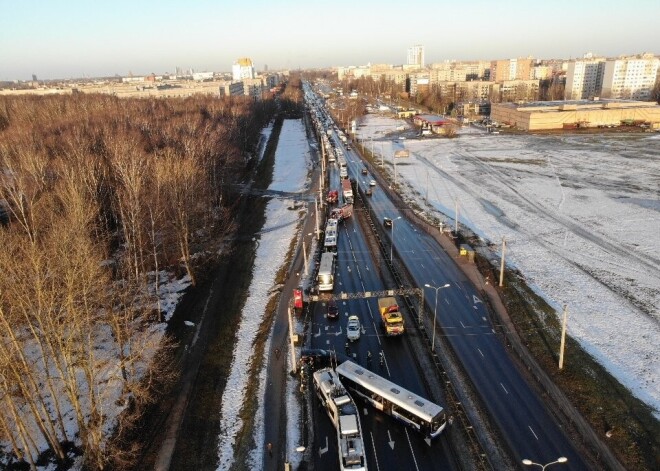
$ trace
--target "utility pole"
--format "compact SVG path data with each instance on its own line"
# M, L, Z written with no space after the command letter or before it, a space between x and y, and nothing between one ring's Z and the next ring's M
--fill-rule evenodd
M315 221L316 219L315 227L317 238L317 240L320 240L319 220L318 207L318 202L315 197L315 202L314 200L315 206Z
M294 374L297 373L297 366L295 348L295 343L293 327L293 322L292 318L291 309L289 308L287 309L288 313L289 333L290 342L290 346L292 366L292 371Z
M499 287L503 286L504 273L505 265L505 257L506 243L504 235L502 238L502 246L501 263L500 270Z
M422 288L421 293L421 302L419 307L418 318L418 327L421 327L422 323L422 315L425 308L424 301L424 291Z
M308 276L308 263L307 259L306 246L305 241L303 236L302 244L303 248L304 268L304 272L305 276Z
M381 168L384 164L384 158L383 147L383 143L381 140L381 153Z
M394 170L394 186L396 189L397 182L397 178L396 161L394 157L393 156Z
M565 345L565 340L567 321L567 305L564 305L563 312L563 317L561 337L560 347L559 366L559 370L562 370L563 366L564 353Z

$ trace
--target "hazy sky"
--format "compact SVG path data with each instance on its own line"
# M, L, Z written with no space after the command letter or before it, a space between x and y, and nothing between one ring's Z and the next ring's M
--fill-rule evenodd
M589 51L608 56L646 52L660 53L660 0L556 0L545 2L530 0L451 0L378 0L327 1L307 0L152 0L0 0L0 80L29 79L33 73L42 79L89 76L139 74L173 72L176 66L203 71L230 71L232 62L239 57L250 57L259 71L266 63L270 69L384 63L405 64L407 48L415 44L424 44L427 63L451 59L500 59L516 57L557 58L579 57Z

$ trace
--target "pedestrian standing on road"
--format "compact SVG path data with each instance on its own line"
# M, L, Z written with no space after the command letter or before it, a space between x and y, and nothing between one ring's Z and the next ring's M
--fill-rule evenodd
M268 452L270 457L272 457L273 453L272 452L272 443L270 442L268 442L267 446Z

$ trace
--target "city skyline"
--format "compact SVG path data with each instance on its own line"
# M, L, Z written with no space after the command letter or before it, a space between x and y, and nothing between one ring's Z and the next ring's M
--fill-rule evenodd
M277 3L255 0L249 10L237 2L222 5L208 0L193 1L186 4L165 0L157 5L118 0L110 4L91 4L79 0L39 2L35 0L16 2L0 0L3 15L0 19L0 80L29 80L34 73L39 79L86 77L174 72L175 66L202 71L229 72L237 57L251 57L258 71L268 64L270 69L314 68L378 63L405 64L407 49L416 44L424 45L425 64L450 60L489 60L522 57L569 59L582 57L588 51L610 57L647 52L659 54L660 35L654 20L660 16L660 3L648 0L636 0L633 7L610 1L555 1L551 7L519 0L496 3L478 0L465 4L420 0L411 8L389 0L377 2L369 0L358 4L340 0L331 4L313 5L297 0ZM497 24L492 18L503 18Z

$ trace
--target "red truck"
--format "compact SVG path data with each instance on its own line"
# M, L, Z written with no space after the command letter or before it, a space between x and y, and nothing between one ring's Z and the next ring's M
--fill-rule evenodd
M339 221L346 219L352 216L353 210L353 204L347 204L341 207L335 208L331 211L329 218L336 219Z
M327 195L326 200L327 204L334 204L338 202L339 191L335 190L330 190Z

